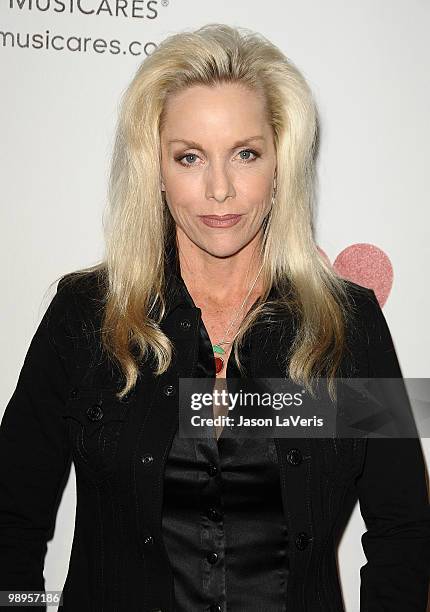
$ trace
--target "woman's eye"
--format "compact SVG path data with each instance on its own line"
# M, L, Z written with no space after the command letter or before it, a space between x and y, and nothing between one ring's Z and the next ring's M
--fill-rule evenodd
M178 161L183 165L187 166L189 165L193 165L193 163L187 163L185 164L181 161L187 158L195 158L198 156L195 154L187 154L183 156L179 158L178 157Z
M241 155L243 153L250 153L250 154L255 156L255 159L258 155L255 151L251 150L243 150L238 154ZM250 161L254 161L252 159L246 158L247 159L242 158L242 160L246 162Z
M186 154L176 159L180 164L186 167L190 167L196 164L193 163L198 156L195 154ZM241 161L244 163L248 163L258 157L258 153L252 150L248 149L247 150L243 150L239 152L239 156L242 156L242 154L249 154L254 155L254 158L247 158L241 157ZM185 164L183 160L188 160Z

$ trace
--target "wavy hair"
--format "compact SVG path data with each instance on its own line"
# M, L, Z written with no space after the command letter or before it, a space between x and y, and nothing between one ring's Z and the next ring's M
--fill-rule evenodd
M273 130L277 157L276 190L271 210L265 220L261 250L263 293L241 323L233 347L238 367L243 375L239 352L245 333L259 318L279 307L297 319L294 338L285 363L285 375L313 392L313 381L321 375L328 376L330 396L335 397L334 381L346 344L346 322L351 308L345 279L340 277L320 253L313 238L312 219L315 200L315 157L317 138L317 115L312 93L302 74L285 54L262 35L243 28L234 28L224 24L211 23L192 31L184 31L168 36L141 64L121 98L110 170L106 215L104 220L105 250L103 260L96 265L76 271L73 278L99 271L106 278L101 336L103 349L119 365L125 383L117 395L120 399L135 386L139 376L139 362L151 354L155 361L155 376L164 373L171 364L173 345L159 326L166 309L165 239L174 229L174 223L161 191L161 159L160 134L167 97L194 85L211 86L225 82L241 84L264 96L268 120ZM278 288L279 296L275 301L267 300L272 287Z

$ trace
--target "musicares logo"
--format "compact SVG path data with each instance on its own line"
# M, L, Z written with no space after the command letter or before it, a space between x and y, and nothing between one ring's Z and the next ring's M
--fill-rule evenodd
M158 15L158 0L52 0L9 0L9 8L22 10L72 14L76 13L88 16L97 16L106 15L112 17L142 19L156 19ZM164 7L169 4L169 0L162 0L161 4Z

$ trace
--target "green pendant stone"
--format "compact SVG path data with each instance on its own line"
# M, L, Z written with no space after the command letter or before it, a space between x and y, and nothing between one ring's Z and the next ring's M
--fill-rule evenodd
M225 354L225 352L223 348L216 344L214 346L213 344L213 349L214 353Z

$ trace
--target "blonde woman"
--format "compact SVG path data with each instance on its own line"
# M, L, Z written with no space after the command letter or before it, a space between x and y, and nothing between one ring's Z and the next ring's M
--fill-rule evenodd
M320 256L312 235L316 109L308 86L296 66L262 35L216 23L195 30L170 36L142 63L122 99L110 179L105 256L98 265L64 276L30 345L16 388L6 408L0 431L0 590L44 590L43 562L58 500L73 460L77 481L76 524L69 569L63 592L63 612L340 612L344 609L335 558L340 529L358 498L367 529L362 541L367 562L361 569L361 611L425 612L429 574L430 522L423 454L418 439L354 439L227 436L225 428L217 426L214 437L179 437L179 379L288 378L311 390L315 380L326 376L333 394L335 376L402 378L390 333L374 292L338 277Z

